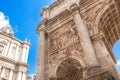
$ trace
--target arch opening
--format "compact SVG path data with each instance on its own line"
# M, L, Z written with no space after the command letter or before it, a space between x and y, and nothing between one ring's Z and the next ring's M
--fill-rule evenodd
M116 67L119 73L120 73L120 40L118 40L114 45L114 46L112 50L116 58L117 62Z
M64 60L59 66L57 70L57 80L79 80L83 79L83 75L81 67L78 61L74 59L66 59L68 60Z
M115 4L114 4L110 6L102 15L100 19L98 28L99 32L103 32L103 33L105 37L104 38L104 42L106 46L106 47L110 53L110 54L115 62L115 57L112 52L112 49L114 45L120 38L120 21L119 23L120 20L118 12L116 9L116 8Z

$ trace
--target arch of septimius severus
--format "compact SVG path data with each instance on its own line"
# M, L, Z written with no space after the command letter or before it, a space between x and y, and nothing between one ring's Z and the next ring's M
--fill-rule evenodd
M112 48L117 40L120 38L120 0L58 0L48 7L44 8L42 13L41 16L43 20L39 25L37 29L37 32L40 36L39 46L38 57L37 71L36 80L120 80L119 75L117 71L115 66L116 64L116 60L112 51Z

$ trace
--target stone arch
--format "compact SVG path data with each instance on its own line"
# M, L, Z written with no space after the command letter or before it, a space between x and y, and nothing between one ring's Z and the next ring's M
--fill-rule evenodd
M101 18L104 14L109 8L109 7L113 5L113 3L111 4L107 4L102 7L101 12L100 10L98 14L96 14L95 20L94 18L93 25L94 29L92 30L94 30L94 34L100 33L99 32L99 27L98 29L99 23Z
M108 5L105 6L103 10L102 8L102 10L98 15L95 20L94 25L94 31L96 31L96 33L94 33L94 35L101 32L103 33L104 37L103 39L106 46L106 47L110 53L110 54L115 61L115 57L112 52L112 49L117 40L120 38L120 21L119 23L120 19L119 14L117 9L115 3L114 4Z
M99 32L103 32L103 33L105 36L105 41L107 44L111 44L109 45L110 47L111 50L114 44L120 37L120 30L119 32L120 28L119 25L120 27L119 20L120 20L119 17L118 13L115 7L115 4L111 5L102 15L102 16L99 21L98 26L98 30Z
M56 64L52 69L52 75L53 77L57 76L56 72L57 74L57 70L60 64L69 58L72 59L78 61L79 65L80 64L82 70L83 68L83 70L87 68L85 61L83 61L81 57L80 57L73 55L68 57L70 58L67 57L66 58L63 54L62 56L62 59L59 60L59 59L55 62L58 62Z
M81 66L79 62L79 61L76 60L71 58L69 58L61 62L57 69L56 74L57 76L57 80L72 80L70 79L75 80L79 80L83 78L83 75Z

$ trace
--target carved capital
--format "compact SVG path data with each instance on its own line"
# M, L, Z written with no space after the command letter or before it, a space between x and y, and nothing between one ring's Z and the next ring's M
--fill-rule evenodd
M105 36L103 32L101 32L91 37L91 39L95 42L102 40Z
M70 6L70 11L71 9L72 14L78 14L79 12L79 8L77 4L75 2L74 4Z
M45 28L44 30L45 26L43 25L39 25L41 26L38 26L37 32L39 35L41 31L45 31Z
M41 31L46 31L46 29L45 29L47 26L48 21L49 20L45 19L38 25L37 32L39 35Z

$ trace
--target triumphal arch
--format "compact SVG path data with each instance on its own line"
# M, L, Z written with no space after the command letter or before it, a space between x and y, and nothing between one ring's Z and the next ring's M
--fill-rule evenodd
M48 7L43 8L43 10L41 14L42 20L37 29L37 32L40 36L39 42L38 56L37 71L36 80L120 80L119 75L117 71L115 66L116 64L116 60L112 51L112 48L117 40L120 38L120 0L58 0Z

